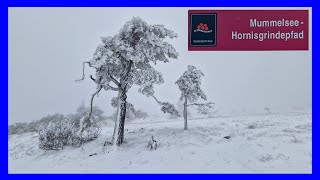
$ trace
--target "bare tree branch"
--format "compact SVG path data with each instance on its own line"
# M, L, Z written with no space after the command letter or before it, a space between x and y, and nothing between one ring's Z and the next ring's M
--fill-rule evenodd
M85 65L86 63L90 66L88 67L92 67L96 69L96 67L92 66L92 65L89 61L85 61L83 62L82 77L79 79L74 81L77 83L78 83L85 79Z
M119 91L121 89L110 86L112 85L107 84L106 86L106 90L110 89L114 91Z
M202 106L211 107L213 107L211 106L215 104L213 102L210 102L206 103L194 103L186 105L188 106Z
M114 91L119 91L119 88L113 87L111 85L107 84L99 84L99 82L96 82L98 81L94 78L93 77L91 74L90 77L97 85L104 87L105 90L109 90L110 89Z
M158 104L162 104L162 102L157 99L153 94L152 96Z
M121 87L120 81L119 83L114 77L110 75L109 68L107 70L107 74L111 80L111 81L115 83L116 86Z
M90 75L90 77L96 84L96 79L92 77L94 76Z
M93 101L95 96L101 91L102 87L102 85L100 85L97 90L96 92L91 95L90 106L89 118L91 118L92 113L93 109Z
M109 76L111 80L112 81L119 87L121 87L120 81L119 83L113 76L109 75ZM109 74L109 73L108 72L108 74Z

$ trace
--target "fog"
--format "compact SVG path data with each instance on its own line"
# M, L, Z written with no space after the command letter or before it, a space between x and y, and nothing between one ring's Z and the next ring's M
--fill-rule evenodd
M20 122L29 122L54 113L73 113L83 100L88 106L91 94L95 91L96 86L88 77L81 83L74 82L82 76L82 62L90 59L102 36L113 35L120 29L125 22L135 16L139 16L150 24L163 24L168 28L173 30L179 35L177 39L169 40L176 48L180 55L178 59L165 64L157 62L156 69L162 72L165 83L155 87L156 96L163 101L168 101L174 104L178 102L180 94L179 89L174 83L182 74L190 63L203 71L205 75L203 79L203 89L211 101L215 102L217 108L226 113L236 111L251 113L261 112L265 107L269 107L273 110L286 112L311 107L312 85L311 64L311 51L280 51L242 52L188 52L187 47L187 9L201 9L199 8L9 8L9 123ZM157 115L162 115L160 108L152 99L138 93L136 86L129 90L128 101L134 104L139 109L143 109L150 114ZM93 103L102 108L107 116L111 114L116 110L110 106L110 99L117 94L112 91L102 91ZM94 72L87 67L86 71L87 77Z

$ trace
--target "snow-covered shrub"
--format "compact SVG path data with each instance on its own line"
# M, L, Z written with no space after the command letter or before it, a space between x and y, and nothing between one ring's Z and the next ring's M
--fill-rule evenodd
M79 147L83 144L87 142L93 141L94 140L100 136L101 130L100 126L96 125L85 128L80 134L79 132L74 134L71 138L70 146L71 145L75 147Z
M248 125L248 129L256 129L257 127L257 125L255 124L250 124L252 125Z
M66 118L65 117L63 114L55 113L57 114L50 115L43 117L39 120L28 123L17 123L10 125L9 126L9 134L20 134L30 132L37 132L41 126L46 126L51 122L57 122L61 121Z
M76 112L77 113L65 115L57 113L43 117L39 120L28 123L17 123L9 125L9 127L8 131L9 135L16 134L20 134L30 132L38 132L41 126L42 127L47 127L50 123L54 123L63 121L64 119L68 119L70 123L71 123L76 127L74 128L78 128L80 127L79 123L81 118L85 116L86 114L90 109L90 108L85 106L83 102L77 109ZM92 116L90 117L94 120L92 121L97 124L102 122L106 120L106 118L103 114L104 112L98 107L94 106L92 112Z
M96 125L92 125L94 126L87 127L83 132L81 136L82 140L83 143L91 141L97 139L101 132L101 130L100 126Z
M297 138L294 134L293 137L294 138L289 141L292 143L303 143L303 141L298 139Z
M41 118L38 122L36 122L38 125L37 131L41 126L46 126L50 123L60 122L64 120L65 118L65 116L64 115L59 113L54 113L56 114L46 116Z
M16 134L21 134L27 132L28 132L28 123L17 123L9 125L9 127L8 131L9 135Z
M51 122L45 127L41 127L39 130L39 145L40 149L49 150L59 150L70 143L71 143L72 137L75 133L76 135L76 130L72 124L68 122L64 121L59 121L61 122Z
M273 160L273 159L272 155L268 154L264 154L266 155L262 155L259 159L259 161L264 162L268 162Z
M80 131L80 127L76 127L74 123L70 122L69 118L61 121L57 122L51 122L46 126L41 127L38 132L39 134L39 145L40 149L49 150L59 150L64 148L62 147L69 145L73 146L78 147L87 142L94 140L100 135L101 129L99 125L97 124L90 124L90 126L83 127L82 131Z
M100 135L101 129L99 123L98 123L90 116L90 112L87 112L85 116L80 119L80 123L79 121L80 126L78 129L76 136L73 137L73 140L72 145L77 146L79 146L83 144L84 143L94 140Z

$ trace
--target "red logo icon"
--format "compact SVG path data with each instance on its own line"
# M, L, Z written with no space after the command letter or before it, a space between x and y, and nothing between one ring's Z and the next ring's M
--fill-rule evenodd
M208 28L207 24L203 23L200 23L197 27L197 29L202 30L206 30L207 32L209 28Z
M212 31L213 30L209 30L209 28L207 24L205 23L199 23L201 24L197 25L197 29L194 30L194 32L211 33Z

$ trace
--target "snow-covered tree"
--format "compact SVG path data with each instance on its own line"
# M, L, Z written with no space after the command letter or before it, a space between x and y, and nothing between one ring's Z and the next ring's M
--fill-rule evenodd
M265 107L264 110L267 115L270 115L271 113L271 109L269 107Z
M172 38L176 38L177 34L161 25L150 25L148 24L140 18L134 16L134 18L124 24L124 25L116 35L112 36L103 37L101 42L96 49L93 58L89 61L83 63L83 67L86 64L95 69L95 77L91 76L90 77L97 86L96 92L91 97L91 106L94 98L102 89L107 90L118 91L118 97L117 116L115 124L112 141L113 144L120 145L123 143L124 135L124 129L126 110L126 105L127 93L132 85L140 85L139 92L147 96L153 96L155 92L153 88L155 84L160 84L164 82L162 74L153 67L151 63L155 64L159 61L166 63L169 62L169 58L177 59L178 55L175 48L165 40L167 37ZM83 76L81 80L85 78L84 67L83 70ZM88 113L88 117L90 117L91 113Z
M184 119L184 130L188 129L187 118L187 114L188 112L187 107L190 106L196 106L199 111L205 111L202 109L207 108L211 108L214 103L210 102L206 103L203 103L199 102L199 99L207 100L207 98L205 94L201 88L201 79L204 75L203 72L197 69L193 66L189 65L188 68L183 74L176 82L181 92L181 96L179 100L184 101L184 109L183 113Z

